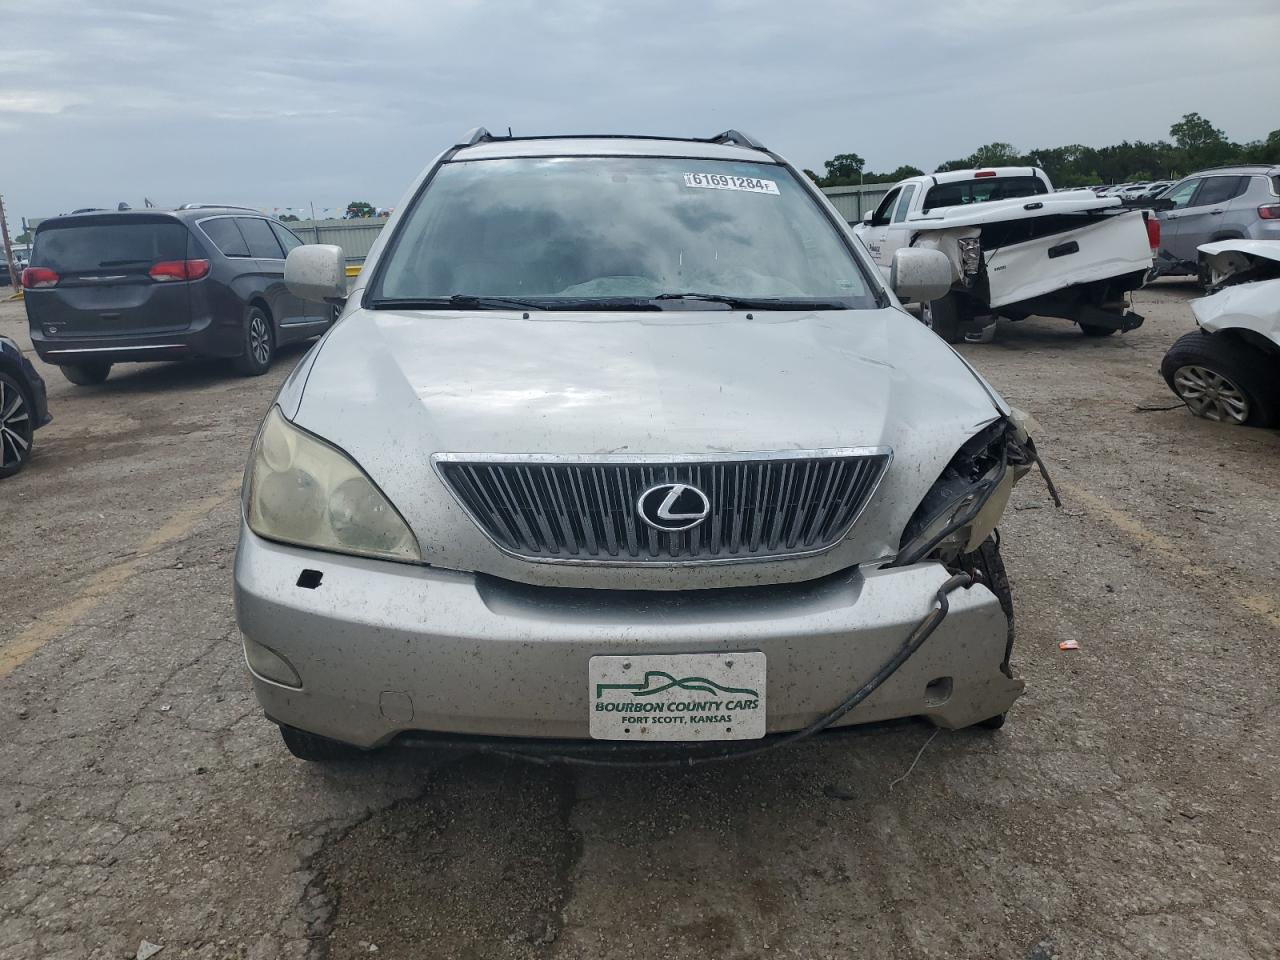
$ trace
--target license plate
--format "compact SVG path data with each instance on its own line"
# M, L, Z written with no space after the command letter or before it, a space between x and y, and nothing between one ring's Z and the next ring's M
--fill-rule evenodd
M720 654L689 654L592 657L589 662L589 684L590 736L595 739L641 741L704 741L758 739L765 735L766 656L761 652L733 652Z

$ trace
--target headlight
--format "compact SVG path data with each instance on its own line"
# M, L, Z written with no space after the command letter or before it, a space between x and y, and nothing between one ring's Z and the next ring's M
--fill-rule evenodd
M421 561L421 554L411 530L392 505L354 462L334 447L290 424L274 406L260 432L253 450L245 496L245 514L251 530L266 538L324 550L404 561Z
M910 519L904 531L896 565L912 564L935 552L950 560L962 552L970 537L969 525L980 512L1004 477L1007 467L1008 423L1002 419L977 434L963 445L925 496Z

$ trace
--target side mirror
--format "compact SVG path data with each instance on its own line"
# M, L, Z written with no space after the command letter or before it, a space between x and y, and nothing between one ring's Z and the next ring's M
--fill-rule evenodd
M285 282L291 293L305 300L324 302L345 301L348 290L343 250L339 246L327 244L309 244L296 247L288 253L285 264Z
M890 273L890 285L899 300L924 302L942 298L950 290L953 280L953 267L949 258L939 250L915 248L899 248L893 255Z
M863 224L870 225L874 216L874 210L869 210L863 214L861 221Z

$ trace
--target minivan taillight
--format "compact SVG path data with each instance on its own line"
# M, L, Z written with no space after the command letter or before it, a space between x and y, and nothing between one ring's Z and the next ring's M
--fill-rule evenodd
M1261 219L1272 220L1280 220L1280 204L1270 204L1258 206L1258 214Z
M21 283L24 289L35 289L55 286L60 280L59 274L51 269L43 267L26 267L21 274Z
M203 277L208 274L210 267L210 261L206 259L197 259L193 260L168 261L156 263L150 270L149 275L155 280L165 282L174 281L195 280Z
M1160 247L1161 234L1160 221L1153 215L1143 214L1146 218L1146 227L1149 243L1153 256L1157 253Z

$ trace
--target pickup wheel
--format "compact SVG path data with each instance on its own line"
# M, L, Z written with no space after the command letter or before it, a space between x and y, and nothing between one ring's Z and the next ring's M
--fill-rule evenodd
M1173 391L1195 415L1218 422L1259 427L1273 426L1280 422L1280 390L1276 386L1276 364L1273 358L1246 344L1219 334L1210 334L1197 330L1181 336L1167 352L1161 364L1161 374Z
M959 299L954 293L949 293L943 298L922 303L921 310L921 317L923 324L948 343L954 344L963 342L963 335L961 331L962 315Z
M1116 328L1083 323L1078 324L1083 334L1088 337L1100 338L1109 336L1117 332Z

